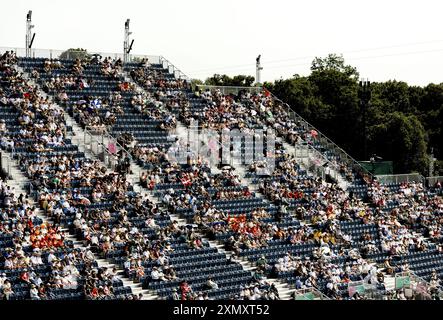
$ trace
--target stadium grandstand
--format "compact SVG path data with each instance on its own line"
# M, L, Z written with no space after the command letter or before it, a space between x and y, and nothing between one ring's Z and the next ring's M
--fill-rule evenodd
M0 50L0 139L2 178L0 182L0 298L7 300L438 300L442 297L443 265L442 225L443 207L441 180L429 183L419 174L374 176L332 141L295 112L291 107L262 86L234 87L197 85L163 56L132 55L128 20L126 24L125 50L123 54L69 50L65 51L33 49L30 32L28 49L10 48ZM257 58L257 74L262 69Z

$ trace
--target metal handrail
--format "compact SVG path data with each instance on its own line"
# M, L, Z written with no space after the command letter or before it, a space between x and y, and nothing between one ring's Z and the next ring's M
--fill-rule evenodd
M314 153L314 157L321 160L325 161L325 162L322 166L326 164L336 172L332 176L330 171L329 174L335 179L337 179L337 175L339 175L339 171L340 169L337 163L334 163L323 154L312 146L312 145L308 143L305 143L301 144L297 144L295 156L297 158L308 158L309 161L309 155ZM304 157L303 154L304 149L306 151L306 155ZM301 153L301 156L297 154ZM325 168L325 172L326 174L326 170ZM316 166L318 167L317 163Z
M222 86L212 85L196 84L197 89L202 89L204 90L208 89L213 90L220 90L223 94L230 93L234 93L238 94L241 91L247 91L257 93L262 91L262 87L253 87L233 86Z
M434 176L430 177L426 177L425 179L428 185L426 186L430 187L434 185L439 181L443 182L443 176Z
M5 173L8 180L11 176L11 162L12 160L7 151L3 150L0 151L1 158L1 162L2 168L1 168Z
M323 293L321 291L314 287L310 287L312 288L299 289L294 291L294 294L297 295L304 295L307 293L312 292L313 294L318 296L321 300L330 300L330 298Z
M282 105L287 107L287 116L293 120L297 120L305 124L307 130L315 130L321 138L334 147L338 151L343 155L340 160L345 162L352 166L356 166L371 177L373 178L373 174L359 164L357 160L352 157L345 151L325 135L296 112L295 112L290 105L284 102L273 94L273 93L266 89L274 100L281 103ZM223 92L230 89L235 92L243 91L247 91L257 93L262 91L266 88L257 86L253 87L229 86L221 86L203 85L197 84L196 87L206 89L218 89Z
M398 275L409 275L412 282L415 282L415 286L416 285L421 282L422 283L429 287L431 286L429 282L422 277L417 275L416 273L410 270L411 271L401 272L395 274L395 278ZM439 288L437 288L438 292L438 295L441 297L443 295L443 291Z
M167 64L168 72L170 67L172 68L172 72L174 75L175 77L175 72L178 72L179 76L178 78L181 79L183 79L189 82L190 81L190 77L188 76L179 69L163 56L160 56L159 58L159 62L163 65L164 61Z
M119 143L118 142L116 138L111 135L108 131L105 131L105 135L104 137L116 144L116 146L125 152L132 161L133 159L133 158L130 152Z
M115 145L126 153L131 160L133 160L133 158L130 152L119 143L118 143L116 138L111 135L107 130L106 128L99 134L102 138L102 141L98 141L100 140L96 138L97 135L92 133L94 131L92 130L87 128L92 128L94 127L86 126L84 130L86 135L87 134L91 136L91 138L95 136L95 140L98 144L102 145L107 152L108 153L112 155L114 155L108 151L108 145L107 147L103 141L105 137L106 138L110 141L111 141L116 144Z
M388 182L393 183L393 182L397 183L408 182L413 182L411 181L417 182L424 183L426 179L425 177L418 173L409 173L411 174L406 174L386 175L377 175L375 176L380 183L384 183Z

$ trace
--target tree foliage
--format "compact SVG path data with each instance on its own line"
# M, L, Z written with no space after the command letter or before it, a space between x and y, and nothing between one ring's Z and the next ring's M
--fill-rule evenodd
M370 127L369 139L372 150L377 150L377 154L383 154L384 158L394 161L396 172L402 173L406 172L415 171L425 173L428 161L426 155L426 133L421 123L415 115L407 115L398 111L386 114L386 120L378 124Z
M79 48L75 49L73 48L71 48L65 51L60 54L59 59L64 59L73 60L78 59L83 60L88 59L91 57L90 56L86 49Z
M393 161L395 173L419 172L426 176L431 147L436 158L441 159L443 155L443 138L441 128L443 124L443 84L430 84L425 87L409 86L406 82L396 81L371 83L372 96L366 114L367 155L376 154L384 159ZM346 64L342 56L331 54L324 58L315 58L312 63L310 75L305 77L295 75L291 78L277 80L272 83L264 83L266 87L282 100L288 103L297 112L354 157L364 161L364 151L363 108L359 100L359 74L356 68ZM442 174L443 170L437 163L435 174Z
M254 82L255 78L253 76L241 75L237 75L233 77L229 77L228 75L224 75L214 74L213 76L206 79L205 82L206 85L225 86L251 86Z

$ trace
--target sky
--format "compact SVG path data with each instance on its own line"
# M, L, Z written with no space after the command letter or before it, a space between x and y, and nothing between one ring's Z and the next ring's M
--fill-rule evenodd
M189 77L203 80L215 73L233 75L240 74L255 75L255 58L261 53L262 68L262 81L270 81L295 75L309 75L311 63L314 57L324 57L330 53L344 54L345 62L357 68L361 77L374 81L398 80L421 86L443 82L443 23L441 18L443 2L438 0L373 0L369 1L353 0L189 0L144 0L104 1L82 0L65 1L45 0L16 0L2 2L0 13L0 47L24 47L26 12L33 10L32 18L36 35L33 48L52 49L84 48L96 52L123 52L124 22L129 18L134 44L132 54L163 55Z

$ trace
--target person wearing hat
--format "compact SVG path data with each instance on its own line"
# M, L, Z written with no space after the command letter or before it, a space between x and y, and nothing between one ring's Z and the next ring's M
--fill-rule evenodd
M167 280L175 280L177 277L175 270L172 268L172 264L171 266L165 266L164 269L164 275Z
M22 272L20 276L20 280L26 283L30 283L30 276L27 268L25 268L23 272Z
M32 255L30 259L32 265L34 266L39 265L43 265L43 262L41 257L41 253L39 248L35 248L33 251Z

